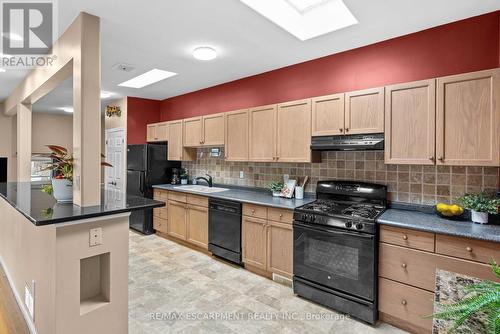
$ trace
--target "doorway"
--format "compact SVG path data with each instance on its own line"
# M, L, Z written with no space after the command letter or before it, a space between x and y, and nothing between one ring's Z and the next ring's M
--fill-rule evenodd
M114 166L111 168L104 168L105 172L105 189L116 190L121 192L125 192L126 186L126 175L125 171L126 153L125 132L125 128L114 128L105 130L105 145L106 155L105 161Z

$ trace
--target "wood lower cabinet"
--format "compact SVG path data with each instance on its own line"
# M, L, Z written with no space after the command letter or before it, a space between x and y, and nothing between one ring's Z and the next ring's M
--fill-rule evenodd
M307 99L279 104L277 108L276 153L276 161L281 162L311 162L311 99Z
M249 161L249 113L247 109L225 113L225 119L226 127L225 150L225 159L228 161Z
M267 235L267 221L263 219L248 217L244 216L242 222L242 240L243 262L252 266L263 270L267 270L267 241L266 243Z
M270 221L267 227L267 270L271 272L276 273L291 279L293 275L293 229L291 224L287 224Z
M153 227L156 231L161 233L168 234L168 221L167 219L163 219L158 217L154 217L153 220Z
M345 134L359 134L380 133L384 132L384 87L382 87L345 93Z
M500 69L494 69L439 78L437 80L437 89L436 140L437 164L442 165L498 166L500 162Z
M435 276L437 270L445 270L483 279L500 281L492 272L490 266L486 262L487 255L498 256L498 244L489 242L416 231L409 229L381 226L381 233L379 249L379 309L382 320L404 329L417 333L432 333L432 320L427 320L422 317L432 314L435 286ZM474 255L467 255L475 252L474 261L468 260ZM407 236L406 240L401 236Z
M344 134L345 124L345 100L344 93L337 94L313 98L312 101L312 136L318 136L339 135Z
M435 102L436 98L435 83L435 79L389 86L385 88L385 164L410 164L431 165L435 164Z
M283 209L269 208L264 206L248 204L243 204L242 238L243 262L247 265L261 270L270 274L274 273L291 279L293 275L293 230L291 222L292 211Z
M194 205L189 205L188 203L186 215L187 219L187 241L201 248L208 249L208 208Z
M269 105L261 107L249 109L249 161L272 162L276 160L276 123L277 105Z
M168 203L168 235L183 240L187 240L187 218L186 205L185 203L169 200Z

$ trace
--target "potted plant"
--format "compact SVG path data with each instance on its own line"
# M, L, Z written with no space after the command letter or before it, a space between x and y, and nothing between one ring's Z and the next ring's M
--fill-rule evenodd
M270 184L270 190L271 190L274 197L280 197L281 195L281 190L282 190L284 186L283 183L278 182L274 182Z
M44 187L43 191L53 195L54 198L59 202L72 202L73 198L73 173L74 159L72 154L68 154L68 150L62 146L52 145L46 145L52 152L47 154L42 154L41 156L52 158L52 163L45 166L42 170L49 170L54 172L54 175L51 179L51 187ZM112 167L112 165L106 162L102 161L100 166ZM104 159L104 154L100 156Z
M465 288L467 295L461 300L455 303L446 305L440 304L443 310L428 317L433 317L437 319L454 320L452 327L449 332L454 332L465 324L468 319L484 315L486 319L488 329L487 332L493 334L500 333L500 283L486 280L479 283L470 285ZM500 279L500 268L493 259L491 263L493 273Z
M180 179L181 177L181 184L183 185L187 185L188 183L189 176L187 170L185 168L181 168Z
M484 224L488 224L488 214L496 214L500 205L500 199L496 198L493 198L482 192L478 194L465 194L463 197L459 198L459 202L466 208L471 210L472 221L477 223Z

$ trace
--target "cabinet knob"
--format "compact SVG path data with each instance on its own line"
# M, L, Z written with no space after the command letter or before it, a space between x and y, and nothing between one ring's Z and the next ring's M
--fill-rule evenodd
M407 235L403 235L403 240L407 240L408 239Z
M253 215L255 213L255 209L252 209L251 212Z
M401 266L404 270L405 269L407 268L407 264L406 263L402 263Z
M345 132L349 132L349 128L345 128Z
M343 128L339 128L339 130L342 134L343 131Z
M467 248L466 246L466 250L469 252L472 252L472 248L469 246Z
M441 156L437 159L442 162L444 161L444 157L442 156Z
M435 161L435 157L430 157L429 160L433 162Z
M407 305L407 301L403 299L401 302L402 305Z
M283 214L280 214L279 217L282 218L283 216Z

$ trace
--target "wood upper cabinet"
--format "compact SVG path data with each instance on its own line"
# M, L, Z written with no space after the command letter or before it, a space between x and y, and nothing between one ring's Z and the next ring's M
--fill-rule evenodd
M183 147L194 147L201 146L203 141L202 136L202 127L203 129L202 117L192 117L194 118L183 119Z
M279 104L277 111L277 148L276 161L283 162L311 162L311 99L306 99L285 103Z
M202 146L220 146L224 145L225 139L225 119L224 121L225 113L218 113L220 114L215 114L203 116L202 123Z
M293 229L291 224L280 223L269 221L267 229L267 265L268 271L279 274L292 279L293 273Z
M312 136L322 136L343 134L345 129L344 118L345 99L343 93L337 94L313 98L312 101Z
M450 76L437 79L436 153L438 159L436 164L443 165L460 165L499 166L500 143L500 87L499 83L500 69L482 71Z
M226 129L225 148L225 159L228 161L249 161L249 111L246 109L226 113L225 118Z
M384 132L384 87L379 88L369 89L351 92L345 94L345 134L357 134L380 133Z
M270 105L249 109L249 161L272 162L276 160L276 129L277 105Z
M208 250L208 208L195 205L188 205L186 214L187 218L187 241L195 245Z
M266 243L267 235L266 237L267 225L266 220L244 216L242 226L242 240L243 262L257 268L265 270L267 269Z
M385 87L385 163L390 164L408 164L433 165L435 161L435 79L394 85Z
M168 139L168 129L167 122L163 122L159 123L147 124L147 142L158 142L167 141Z
M184 240L187 240L187 221L186 204L180 202L169 200L168 203L168 235Z
M196 156L196 150L192 149L188 149L183 147L183 120L178 120L176 121L171 121L167 123L168 127L168 160L177 161L188 161L195 160Z

